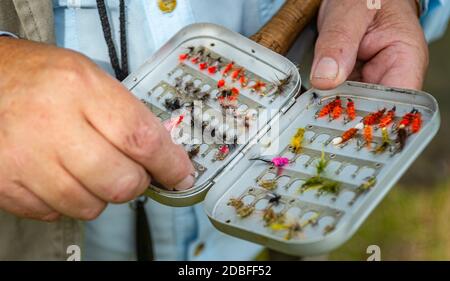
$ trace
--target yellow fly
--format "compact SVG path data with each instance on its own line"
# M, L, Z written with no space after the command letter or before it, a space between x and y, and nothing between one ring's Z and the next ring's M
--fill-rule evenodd
M303 128L299 128L296 133L292 138L291 141L290 146L293 152L297 154L301 152L303 140L304 138L305 129Z

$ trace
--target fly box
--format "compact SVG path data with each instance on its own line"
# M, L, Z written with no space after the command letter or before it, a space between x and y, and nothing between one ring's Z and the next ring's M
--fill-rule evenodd
M437 103L431 95L423 92L391 88L355 82L347 82L335 89L328 91L310 90L300 95L301 80L297 67L287 59L234 32L213 24L195 24L182 29L145 63L141 68L126 79L123 84L156 114L171 132L174 139L182 144L190 156L196 170L196 182L193 188L185 191L169 191L154 185L149 187L147 195L164 204L172 206L189 206L204 200L205 211L216 228L228 234L293 255L315 255L330 251L348 240L376 206L436 134L440 123Z

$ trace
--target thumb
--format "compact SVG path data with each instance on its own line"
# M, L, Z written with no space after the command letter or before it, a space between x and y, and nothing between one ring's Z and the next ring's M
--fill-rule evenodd
M318 21L319 36L316 42L314 60L310 79L313 87L326 90L334 88L345 81L352 71L356 62L359 45L375 15L376 11L367 8L366 1L354 0L334 1L323 1L321 8Z

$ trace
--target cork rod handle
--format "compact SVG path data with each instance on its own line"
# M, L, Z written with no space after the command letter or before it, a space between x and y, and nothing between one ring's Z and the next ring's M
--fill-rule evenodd
M269 22L264 25L258 32L251 37L252 40L280 54L286 54L299 34L314 17L318 11L322 0L286 0L285 4L280 9Z

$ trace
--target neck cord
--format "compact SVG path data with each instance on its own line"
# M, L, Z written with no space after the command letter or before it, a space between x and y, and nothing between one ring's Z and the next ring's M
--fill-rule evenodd
M111 25L108 18L105 2L104 0L96 0L99 14L101 22L103 33L107 46L111 64L115 73L116 78L120 81L123 81L128 75L128 57L127 53L126 30L125 9L125 5L124 0L120 0L120 13L119 17L120 27L120 42L121 62L121 66L119 63L118 57L114 43L111 31Z

